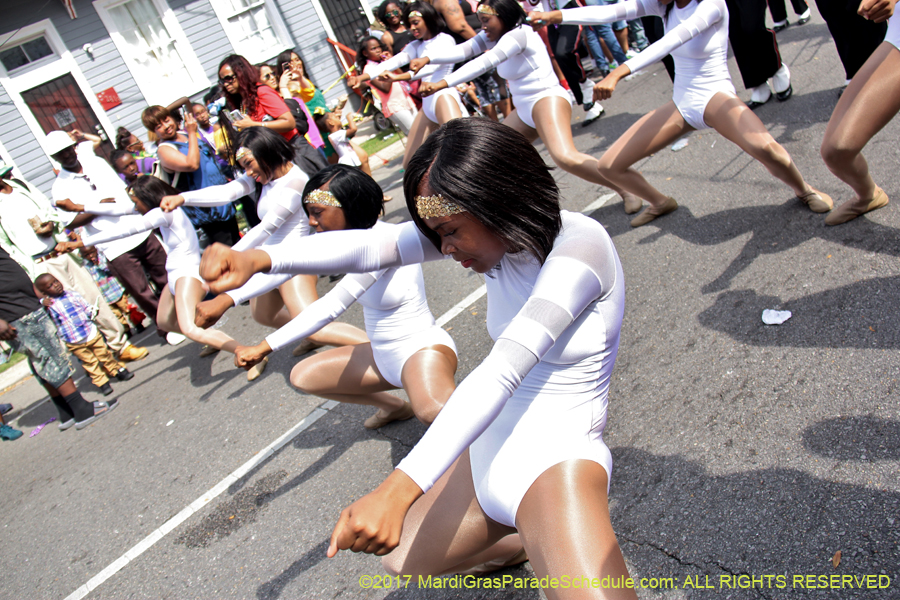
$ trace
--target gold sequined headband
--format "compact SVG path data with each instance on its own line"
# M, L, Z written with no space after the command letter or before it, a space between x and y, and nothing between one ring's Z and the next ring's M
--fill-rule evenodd
M480 4L476 11L479 14L490 16L498 16L497 11L492 7L485 4Z
M235 160L239 160L245 157L252 157L253 155L252 151L247 148L242 146L236 151Z
M416 209L419 217L423 219L449 216L467 211L455 203L442 197L441 194L430 196L415 196Z
M418 11L413 11L409 13L408 18L416 17L421 18L423 18L422 12Z
M304 204L316 204L341 208L342 206L339 200L329 191L317 189L307 194L303 200Z

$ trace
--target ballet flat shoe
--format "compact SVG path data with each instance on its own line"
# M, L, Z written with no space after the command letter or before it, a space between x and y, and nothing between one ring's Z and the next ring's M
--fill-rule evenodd
M652 205L648 207L630 222L632 227L638 227L646 224L661 216L665 215L672 212L678 208L678 205L674 198L669 197L667 201L660 207L656 207Z
M405 402L403 407L383 417L379 417L377 413L364 422L364 427L368 429L378 429L394 421L400 421L409 419L415 416L412 406L409 402Z
M253 381L260 377L265 370L269 359L270 358L266 357L247 371L247 381Z
M504 568L517 565L526 562L528 559L526 551L523 547L520 551L508 559L497 559L483 563L459 573L461 575L473 575L478 576L487 574L498 570Z
M879 187L872 199L868 201L865 205L861 205L860 201L856 199L846 202L835 209L826 217L825 222L828 225L838 225L854 219L859 216L887 205L889 201L885 192Z
M811 190L797 197L807 205L812 212L819 213L823 213L831 211L833 207L833 201L830 196L814 189L809 189Z
M199 353L199 357L204 357L212 355L218 353L220 349L211 346L205 343L202 347Z
M323 347L325 345L313 341L307 338L305 339L293 349L292 354L295 358L296 357L302 356L316 349Z
M627 214L633 214L639 212L642 206L642 199L629 192L623 192L621 195L623 199L624 209Z

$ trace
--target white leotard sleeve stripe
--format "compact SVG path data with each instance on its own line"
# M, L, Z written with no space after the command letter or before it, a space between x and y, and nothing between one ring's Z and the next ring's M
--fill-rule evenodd
M669 31L660 39L636 56L625 63L631 71L635 72L660 60L682 45L720 21L727 12L724 0L706 0L700 2L695 11L691 16Z
M278 246L261 248L270 256L272 266L268 273L314 274L342 272L347 273L361 273L441 259L443 255L418 230L414 223L408 222L395 227L357 230L332 231L302 238L288 247Z
M344 277L339 284L327 294L308 306L296 317L283 327L266 337L266 341L273 351L280 350L295 341L306 337L319 330L342 314L372 286L385 271L381 271L374 273L351 274Z
M275 289L293 277L289 274L280 274L258 273L250 278L244 285L237 289L225 292L234 301L234 305L236 306Z
M494 47L477 58L467 63L451 74L446 79L449 88L461 83L468 82L495 67L512 56L519 54L527 48L527 34L523 25L504 34Z
M127 221L128 225L124 225L120 228L104 231L90 236L82 237L83 246L90 246L105 243L161 227L171 226L173 213L164 213L160 208L155 208L144 215L139 219L130 219Z
M422 55L429 58L431 64L453 64L464 61L484 52L487 48L487 38L485 32L481 31L470 39L451 48L445 49L429 49Z
M226 184L211 186L197 190L191 191L186 191L181 193L185 200L185 206L217 206L227 204L252 193L255 187L253 180L248 175L244 175Z
M528 318L521 318L517 316L505 329L498 339L505 339L517 343L526 349L537 358L544 355L553 345L555 341L550 332L540 323Z
M97 202L90 202L83 205L84 209L83 212L100 216L123 216L137 214L134 204L122 202L107 203Z

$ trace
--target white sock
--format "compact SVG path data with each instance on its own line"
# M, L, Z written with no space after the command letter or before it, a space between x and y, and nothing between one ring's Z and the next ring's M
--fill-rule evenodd
M790 77L790 72L786 63L782 63L782 65L772 77L772 87L776 93L781 93L786 91L791 86Z

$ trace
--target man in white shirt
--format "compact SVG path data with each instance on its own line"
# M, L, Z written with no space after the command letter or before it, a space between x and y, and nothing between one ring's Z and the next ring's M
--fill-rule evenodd
M53 185L51 194L54 201L76 198L88 200L112 199L129 203L123 183L104 159L95 156L91 141L85 141L80 144L82 152L76 153L75 142L66 132L55 131L48 133L45 143L45 150L62 166ZM138 348L127 342L124 329L107 305L101 298L97 324L110 347L123 361L138 360L146 356L149 351L145 348ZM99 290L88 272L82 268L72 269L73 260L63 261L59 257L45 260L46 271L53 275L66 286L74 288L90 303L94 303L99 295ZM114 259L147 241L149 232L107 244L99 248L106 255L111 267ZM82 225L93 232L115 226L115 220L61 212L60 217L71 228ZM82 273L87 275L93 285L89 288L82 278ZM81 287L88 288L88 295L81 291ZM120 278L113 268L112 273Z

